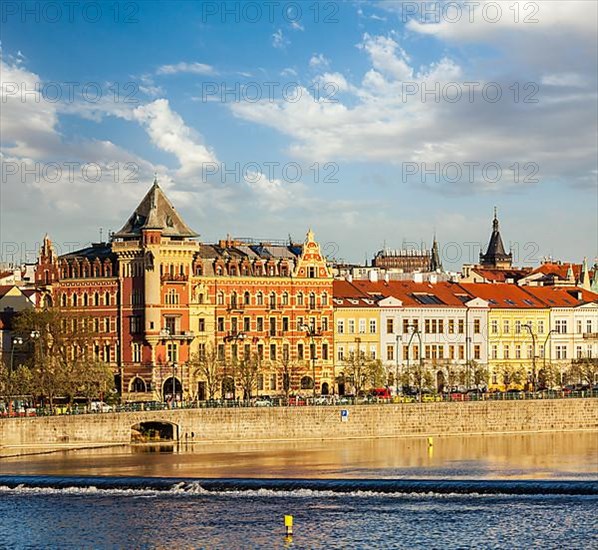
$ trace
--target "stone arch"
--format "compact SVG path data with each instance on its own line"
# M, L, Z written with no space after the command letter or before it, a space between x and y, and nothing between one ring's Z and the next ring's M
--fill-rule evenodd
M164 397L172 399L173 395L173 376L169 376L163 383L163 393ZM182 399L183 391L183 387L181 382L178 377L174 377L174 396L178 399Z
M314 382L312 377L306 375L301 378L300 385L301 389L304 390L309 389L313 389L314 385Z
M140 422L131 426L131 442L161 441L165 440L178 441L179 437L180 428L178 424L172 422L161 420L150 421Z

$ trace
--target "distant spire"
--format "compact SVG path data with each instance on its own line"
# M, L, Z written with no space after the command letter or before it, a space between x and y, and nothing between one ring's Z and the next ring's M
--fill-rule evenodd
M480 253L480 263L484 266L494 268L510 268L512 264L512 251L508 254L506 253L499 229L499 223L497 215L497 208L494 206L494 217L492 223L492 232L486 253Z
M590 290L591 284L588 267L587 261L587 257L584 257L581 271L579 285L586 290Z
M572 264L570 263L568 268L566 276L567 282L574 283L575 283L574 272L573 274Z
M434 231L433 243L432 246L430 262L430 272L442 272L443 270L442 263L440 257L439 249L438 244L436 237L436 232Z
M154 179L153 184L154 186L158 186L158 174L156 170L154 173Z

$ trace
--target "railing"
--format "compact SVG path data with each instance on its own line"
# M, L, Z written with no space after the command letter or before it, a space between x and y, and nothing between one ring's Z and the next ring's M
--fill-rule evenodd
M126 403L110 406L105 406L100 410L91 410L88 406L76 405L71 406L63 405L55 406L52 410L48 407L19 407L9 413L8 405L0 402L0 418L31 417L65 415L93 415L113 413L151 411L183 409L269 407L324 406L381 405L406 405L419 402L419 395L395 396L389 398L366 396L336 396L295 396L288 399L283 397L269 398L259 396L248 401L240 399L216 399L200 401L186 401L173 403L157 402L159 401ZM504 392L456 394L423 394L422 403L498 401L514 401L583 398L598 398L598 390L562 391L546 391L534 392Z

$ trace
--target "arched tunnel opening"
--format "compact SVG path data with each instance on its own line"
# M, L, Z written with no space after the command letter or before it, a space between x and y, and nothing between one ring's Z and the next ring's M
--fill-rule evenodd
M173 441L178 440L178 425L169 422L153 421L148 421L133 425L131 428L131 441L140 443L156 441Z

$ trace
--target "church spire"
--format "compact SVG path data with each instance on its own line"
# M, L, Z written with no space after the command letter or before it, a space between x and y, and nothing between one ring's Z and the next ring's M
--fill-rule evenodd
M506 253L500 232L499 226L499 222L497 214L497 208L494 206L494 217L492 223L492 231L489 243L485 254L480 252L480 263L482 266L496 269L509 269L512 265L512 252Z
M584 257L581 270L580 277L579 286L586 290L590 290L591 286L591 282L589 274L588 266L586 257Z
M438 243L436 237L436 232L434 232L433 242L432 246L430 262L430 272L442 272L443 268L440 256Z

